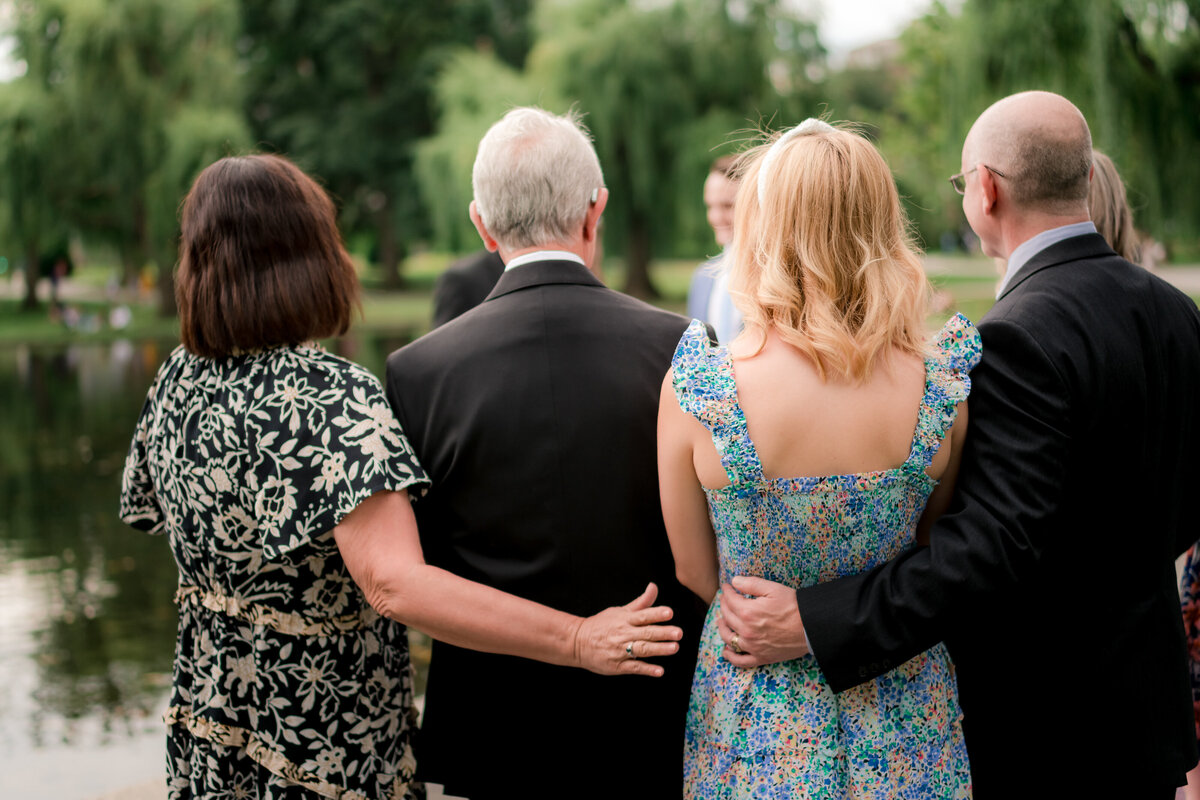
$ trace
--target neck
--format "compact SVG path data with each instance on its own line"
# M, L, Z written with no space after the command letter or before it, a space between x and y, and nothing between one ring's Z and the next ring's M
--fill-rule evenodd
M504 245L498 243L498 252L505 265L515 258L532 253L542 251L563 251L573 253L581 258L590 271L595 272L593 264L594 248L588 248L580 238L570 242L552 242L524 248L509 249Z
M1066 215L1054 215L1044 214L1028 215L1012 222L1004 228L1002 232L1003 258L1008 259L1016 248L1033 237L1045 231L1071 224L1090 221L1090 217L1086 210L1081 213Z

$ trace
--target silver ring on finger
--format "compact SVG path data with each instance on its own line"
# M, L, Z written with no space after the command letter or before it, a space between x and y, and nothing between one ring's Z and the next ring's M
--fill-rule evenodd
M734 631L730 644L731 649L737 654L744 654L744 651L740 645L740 634Z
M633 648L634 642L630 641L625 647L625 651L629 658L634 658Z

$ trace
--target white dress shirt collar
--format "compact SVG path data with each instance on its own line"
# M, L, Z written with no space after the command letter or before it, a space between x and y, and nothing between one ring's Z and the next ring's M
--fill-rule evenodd
M560 250L540 250L521 255L508 261L505 265L505 272L529 263L551 260L563 260L572 261L586 267L586 265L581 257L572 252Z
M1052 245L1073 237L1097 232L1093 221L1085 221L1045 230L1022 243L1010 254L1004 275L996 291L997 299L1001 296L1016 273L1030 261L1034 256Z

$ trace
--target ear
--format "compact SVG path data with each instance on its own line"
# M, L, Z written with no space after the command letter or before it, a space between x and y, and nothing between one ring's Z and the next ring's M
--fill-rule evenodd
M588 242L595 240L597 233L597 229L600 218L606 206L609 195L607 188L599 188L596 196L596 200L590 204L585 217L583 233L583 241Z
M978 163L976 167L980 183L979 201L982 212L986 215L995 214L996 206L999 201L999 186L993 173L982 163Z
M487 251L495 253L498 249L498 243L489 233L477 209L476 203L472 200L469 205L469 217L480 236Z

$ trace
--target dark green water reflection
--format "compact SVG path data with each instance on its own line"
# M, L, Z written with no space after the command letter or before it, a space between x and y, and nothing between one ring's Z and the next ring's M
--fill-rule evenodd
M152 711L170 671L176 616L171 602L176 568L161 540L133 532L116 519L116 501L130 430L152 375L169 345L119 343L48 350L18 346L0 355L0 394L5 412L0 418L0 577L6 640L15 637L0 657L7 674L34 672L28 703L5 704L2 724L7 735L35 746L54 741L70 743L93 726L72 724L87 717L98 721L101 736L118 730ZM28 659L28 663L7 663L15 657Z

